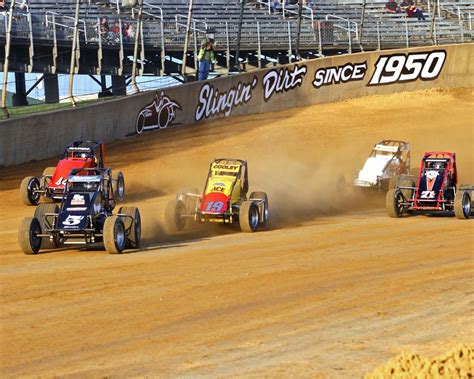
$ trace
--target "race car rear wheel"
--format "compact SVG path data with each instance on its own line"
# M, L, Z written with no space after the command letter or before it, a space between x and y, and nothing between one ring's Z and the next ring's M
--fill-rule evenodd
M394 218L398 218L402 216L403 212L403 207L401 204L403 201L403 196L400 189L392 189L387 192L386 199L386 208L388 216Z
M252 192L250 195L250 199L256 199L263 200L263 202L262 203L258 205L259 215L259 221L262 226L266 224L268 222L269 216L269 203L267 194L265 192L261 192L257 191L258 192Z
M243 201L240 206L239 215L239 221L242 232L254 232L258 230L259 222L259 212L258 207L255 202L251 201Z
M48 167L44 169L42 176L41 186L44 188L46 188L50 182L54 173L56 169L55 167Z
M182 217L186 211L184 202L180 200L173 200L168 203L165 212L165 219L167 228L169 232L175 233L183 230L186 224L186 218Z
M116 202L120 202L124 201L125 197L125 186L123 173L119 171L116 175L115 173L113 177L113 183L114 195Z
M20 195L22 200L25 205L37 205L40 198L40 194L36 191L40 189L40 183L39 179L35 177L30 176L23 179L21 183L20 190Z
M38 219L36 218L28 217L23 219L20 225L18 232L18 239L20 247L23 252L28 255L37 254L41 247L41 237L36 236L41 233L41 227Z
M468 191L463 191L461 190L456 193L454 201L454 211L456 218L461 219L466 219L470 218L472 208L471 201L471 197Z
M126 231L124 223L122 219L118 216L114 215L107 218L104 224L103 233L103 240L106 251L111 254L119 254L125 249L126 245Z
M50 229L54 227L54 216L43 216L48 213L52 213L59 214L59 209L57 205L52 203L46 203L44 204L39 204L35 210L34 217L38 219L41 227L41 232L44 233L46 229ZM53 239L53 241L48 237L43 237L41 244L41 249L53 249L58 247L58 242Z
M130 217L122 217L123 222L125 227L127 236L126 241L126 248L139 248L141 240L141 218L140 213L138 208L133 206L129 206L125 207L121 207L118 212L119 214L123 214Z

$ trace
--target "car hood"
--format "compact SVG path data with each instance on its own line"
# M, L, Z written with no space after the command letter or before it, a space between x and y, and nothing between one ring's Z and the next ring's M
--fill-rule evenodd
M58 189L64 189L64 182L70 174L71 170L83 168L87 167L91 167L91 163L92 163L91 159L63 159L58 162L55 170L51 180L48 185L49 188Z

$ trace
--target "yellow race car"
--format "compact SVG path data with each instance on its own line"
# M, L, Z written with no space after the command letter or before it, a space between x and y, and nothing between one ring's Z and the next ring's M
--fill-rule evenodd
M245 232L254 232L267 223L269 216L268 197L265 192L252 192L247 199L248 185L248 170L246 160L221 158L214 160L211 164L202 196L196 189L185 189L178 192L175 200L169 202L166 208L165 215L167 227L171 232L177 232L183 230L188 222L204 223L208 222L229 223L239 222L241 230Z

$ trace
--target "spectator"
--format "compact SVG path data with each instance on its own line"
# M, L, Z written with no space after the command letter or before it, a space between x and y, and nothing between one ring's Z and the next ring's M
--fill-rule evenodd
M202 42L198 57L199 63L198 80L207 80L209 73L211 65L215 63L215 58L214 39L207 39Z
M273 13L282 12L282 5L280 0L273 0L271 7L271 12Z
M113 33L118 35L120 32L120 21L117 19L116 19L113 25L110 30Z
M104 16L100 21L100 23L98 26L96 23L95 27L98 27L99 25L100 31L100 35L106 37L109 32L109 25L107 20Z
M6 16L8 11L7 8L6 4L5 6L5 2L4 0L0 0L0 15Z
M400 9L397 2L394 1L396 0L388 0L390 1L385 4L385 9L387 13L391 13L393 14L400 13Z
M133 40L135 37L135 32L131 23L127 22L126 22L124 26L124 30L123 31L125 39L131 41L129 40Z
M406 12L407 16L411 18L415 17L420 21L425 21L425 18L423 13L422 10L415 5L412 0L405 0L400 4L400 8Z
M20 10L25 11L25 10L28 11L29 9L29 1L27 0L22 0L22 1L19 7Z

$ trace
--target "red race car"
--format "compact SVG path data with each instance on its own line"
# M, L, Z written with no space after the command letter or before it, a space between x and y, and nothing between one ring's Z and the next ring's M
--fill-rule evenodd
M404 213L411 214L414 212L423 212L454 211L455 216L460 219L469 218L471 214L471 196L474 186L470 185L461 185L458 187L458 176L455 153L449 152L426 152L423 158L418 178L412 176L406 175L401 176L397 187L388 191L386 198L386 209L390 217L401 217Z
M20 188L20 195L24 204L29 205L37 205L42 195L47 199L57 200L61 200L64 193L64 185L69 175L74 168L76 170L84 168L104 168L105 146L102 142L84 141L75 141L67 146L56 167L48 167L43 171L43 175L39 177L30 176L23 179ZM113 186L115 194L115 198L120 201L123 201L125 193L124 178L122 173L118 172L113 178ZM77 175L86 175L91 171L80 171Z

